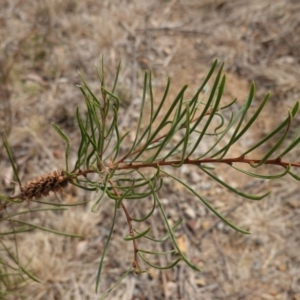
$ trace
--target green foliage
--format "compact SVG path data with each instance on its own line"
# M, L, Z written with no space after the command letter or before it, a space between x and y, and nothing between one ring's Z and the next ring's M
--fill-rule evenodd
M185 164L197 166L199 170L230 191L242 197L252 200L260 200L267 196L269 192L259 195L248 194L233 187L221 179L214 170L214 165L225 164L246 175L262 179L271 179L280 178L288 174L299 181L298 176L292 172L292 167L299 167L300 163L284 161L284 156L300 143L300 129L296 131L295 135L287 147L283 146L293 120L297 113L299 106L298 101L284 120L270 133L237 157L230 157L232 146L245 135L256 120L269 99L269 93L263 99L254 113L248 116L255 92L255 87L252 83L247 100L236 112L233 108L234 102L227 104L221 104L226 78L223 74L223 64L217 71L218 64L215 60L202 84L190 100L186 100L184 96L188 86L182 88L169 107L165 109L170 86L169 78L159 106L155 106L151 72L145 73L139 118L136 125L134 139L127 151L123 146L131 132L122 133L119 127L119 118L123 118L119 112L121 100L115 94L120 68L119 64L111 89L106 86L103 62L101 72L97 69L101 93L101 98L96 95L81 76L83 84L79 86L86 103L87 111L84 115L77 107L76 114L80 136L75 164L71 167L68 160L72 141L53 123L54 128L66 143L66 170L60 175L55 175L56 185L50 191L59 191L64 187L63 183L67 182L98 195L92 208L93 213L97 211L104 197L108 197L114 207L114 213L111 219L111 227L101 255L96 284L96 291L98 290L105 256L109 246L116 221L118 209L122 209L128 224L128 234L123 238L133 245L133 263L121 278L101 299L105 298L130 272L140 273L148 271L140 268L140 259L149 267L161 269L171 268L182 261L196 271L200 271L199 267L193 264L180 248L173 233L183 220L178 220L173 226L169 223L166 210L163 206L158 193L162 187L164 178L168 177L180 184L215 215L236 231L247 234L248 231L237 226L227 219L203 196L186 182L170 173L170 168L180 168ZM151 217L155 210L159 211L165 224L167 234L158 240L151 237L151 227L146 227L141 233L135 229L135 223L143 223ZM140 201L150 196L154 199L152 207L141 219L133 218L126 207L126 201ZM157 242L162 242L170 238L174 248L167 252L159 252L142 249L138 245L142 244L144 238ZM279 174L266 175L250 172L234 165L236 163L250 166L255 169L264 165L276 165L285 169ZM23 225L12 232L1 232L0 236L19 233L36 228L57 233L58 232L18 220L12 215L5 219ZM155 255L166 255L171 253L174 260L171 264L164 267L155 265L145 257L144 253ZM250 157L254 150L265 145L268 140L279 135L279 138L263 157L256 159ZM2 201L9 205L26 200L25 186L21 194L11 197L1 196ZM14 170L15 176L21 185L9 146L5 139L5 146ZM200 146L207 137L215 139L207 150ZM217 72L210 92L207 96L207 84ZM231 117L225 117L223 111L231 109Z

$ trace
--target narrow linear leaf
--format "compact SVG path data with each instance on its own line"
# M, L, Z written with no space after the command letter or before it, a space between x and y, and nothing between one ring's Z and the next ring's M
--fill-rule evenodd
M138 249L138 252L147 253L147 254L160 255L176 254L176 250L172 250L163 252L153 251L142 249Z
M15 231L4 232L0 232L0 236L15 234L20 233L26 232L34 230L35 229L31 227L27 228L29 227L20 227L20 228L13 230Z
M258 108L250 119L249 121L245 126L239 133L236 137L234 141L235 142L246 132L247 132L250 127L254 122L260 114L260 113L265 106L268 101L270 97L270 93L267 93L262 102ZM254 91L253 92L254 94Z
M135 186L135 182L134 180L129 188L128 187L124 194L120 197L119 198L117 201L117 207L120 208L121 206L122 201L127 198L128 195L129 197L130 193L131 195Z
M288 172L290 176L291 175L295 180L300 181L300 177L294 173L290 171Z
M226 79L225 75L224 74L218 91L217 98L208 119L203 127L202 131L194 146L187 156L189 158L198 147L205 133L213 118L215 113L217 110L219 106L225 85ZM211 103L213 100L221 74L223 68L223 64L219 71L212 90L208 103ZM206 113L205 109L199 119L202 119ZM197 127L195 126L199 124L198 123L197 121L196 123L192 128L191 132L192 131Z
M197 110L197 108L200 103L198 102L198 98L200 94L203 90L207 84L214 72L218 63L218 62L217 58L213 63L209 72L199 89L197 91L193 98L191 100L189 104L189 105L191 109L190 114L193 119ZM182 118L186 113L186 111L183 111L181 116L179 117Z
M116 133L117 137L117 143L120 143L119 139L118 124L118 111L116 107L114 105L113 108L113 120L111 121L111 125L107 132L107 136L105 138L106 142L107 141L105 146L103 150L103 153L105 153L109 147L110 144L113 139L114 135L114 131ZM111 156L115 148L114 146L111 151L104 159L105 161L107 158L111 158ZM104 145L104 141L103 139L103 143Z
M0 238L0 242L7 253L12 260L18 265L19 271L21 271L26 274L29 278L36 282L40 283L40 281L28 271L22 266L20 264L18 258L15 257L11 252L9 248L8 249L4 243L3 243L1 239ZM18 275L21 275L22 279L23 278L22 274L19 273ZM15 268L10 267L13 269Z
M251 200L260 200L264 198L265 197L271 193L269 192L268 192L262 195L253 195L245 193L234 188L227 184L211 173L201 166L199 166L200 169L216 181L234 193L240 196L247 198Z
M116 101L113 105L115 106L117 111L119 110L120 105L120 101L119 97L118 97L114 94L106 89L106 88L103 87L100 89L111 97Z
M145 235L144 237L152 241L160 243L166 241L170 235L171 234L167 233L160 239L156 239L152 237ZM182 223L183 219L184 218L180 218L172 227L172 230L174 230ZM140 233L137 230L133 230L138 234ZM174 251L173 249L172 251Z
M204 157L214 149L220 142L237 121L239 119L243 112L243 108L241 108L236 114L232 113L229 121L228 124L225 129L221 134L213 145L213 146L209 148L206 152L198 157L198 159ZM225 147L224 147L209 157L213 158L219 154L223 151L224 151Z
M281 131L285 126L287 126L290 121L290 114L278 127L264 138L257 143L241 155L241 156L245 156L252 151L257 148L271 138L277 133ZM291 117L294 118L299 108L299 102L296 102L291 112Z
M121 199L132 200L136 200L145 198L152 194L151 190L143 193L129 193L122 195L124 197ZM107 190L107 194L109 197L110 198L116 200L120 200L120 197L114 194L109 192L111 191Z
M123 279L127 277L127 275L133 271L133 269L131 266L120 278L117 282L102 295L99 299L99 300L103 300L104 299L119 285L123 280Z
M35 276L30 273L32 272L30 272L26 269L24 267L20 266L20 267L22 271L23 272L32 280L38 283L40 283L40 281Z
M262 102L249 121L244 127L236 136L233 141L234 144L239 138L243 136L244 133L248 131L248 130L254 122L258 117L260 113L268 101L270 96L269 92L264 98ZM214 157L221 153L227 147L225 146L213 155L212 157ZM254 94L254 90L253 91L253 96ZM251 97L251 92L250 95ZM250 96L248 99L249 100ZM254 88L254 84L253 87Z
M242 124L250 106L252 102L254 96L255 88L254 84L252 84L250 89L250 93L249 94L248 99L245 104L243 110L242 110L243 112L238 123L238 124L235 129L234 132L231 137L230 140L224 148L222 155L220 157L221 160L227 153L230 148L238 139L237 137L238 133L239 130ZM246 132L245 131L241 131L240 135L238 136L242 136L242 132Z
M6 220L16 216L18 215L22 215L28 213L38 212L45 211L60 211L67 210L67 208L59 207L50 207L46 208L42 208L32 209L24 211L18 212L19 213L10 214L9 217L5 218L1 219L3 220Z
M152 162L153 162L169 142L173 138L177 131L181 128L183 123L178 119L178 116L181 110L183 99L183 95L182 95L178 104L177 112L176 112L172 123L170 120L171 126L171 127L166 135L162 141L161 141L159 146L158 149L154 155L153 155L148 159L146 161L151 163Z
M164 94L161 101L158 103L160 103L159 106L154 114L153 119L152 117L151 123L153 123L156 119L160 112L162 107L163 107L164 104L168 94L170 86L170 78L168 78L166 86L164 93Z
M152 207L149 213L145 216L139 219L135 218L132 218L133 221L138 222L143 222L147 220L153 213L155 209L156 205L156 201L154 196L153 199L154 199Z
M91 144L93 147L92 153L93 152L98 152L99 149L98 148L96 144L96 141L92 140L92 139L89 135L87 131L87 128L84 126L82 121L79 115L79 112L77 115L78 124L82 133L88 140ZM91 167L87 165L87 168ZM86 154L87 156L87 153Z
M51 123L53 127L56 131L62 138L65 141L66 145L65 155L66 165L66 170L68 173L69 168L68 167L68 161L70 150L70 141L69 139L61 130L55 123Z
M64 236L72 237L83 238L83 236L75 234L68 233L62 232L48 228L44 227L34 224L23 221L18 220L14 219L10 219L10 221L15 222L26 225L36 228L40 229L41 230L53 233Z
M132 161L136 161L137 159L144 151L157 136L158 134L166 124L170 115L173 111L176 106L181 99L184 93L188 86L186 84L181 90L177 96L167 112L164 117L160 124L155 131L147 141L140 151L139 152L134 158Z
M289 111L289 121L283 134L277 142L267 153L260 161L258 164L249 164L254 168L256 168L262 165L271 157L274 152L278 149L285 139L288 133L292 119L292 115Z
M101 104L97 97L95 95L90 88L84 79L84 78L80 72L78 70L78 73L85 87L92 97L94 101L98 103L98 105L102 106L101 105Z
M216 116L220 117L221 121L219 125L214 129L214 134L205 133L207 134L205 135L214 135L216 136L221 134L223 132L218 132L220 133L216 132L223 127L225 123L224 116L221 115L223 114L221 114L217 112L216 111L215 116Z
M102 270L105 256L110 242L115 224L117 211L117 202L115 202L114 213L112 220L112 225L111 225L108 237L105 243L103 251L101 257L100 262L96 279L96 287L95 289L96 293L97 293L101 277Z
M146 130L144 131L147 132L148 130L148 138L150 137L151 133L152 126L153 122L154 106L154 100L152 84L152 73L150 70L149 75L149 85L150 103L150 121L148 126Z
M295 147L300 143L300 137L297 138L297 139L290 143L290 145L281 153L280 154L279 156L278 154L278 158L282 158L288 153Z
M49 205L54 206L62 207L60 210L63 210L63 208L64 207L81 206L86 204L90 201L85 201L73 203L61 203L51 202L36 200L30 200L33 202L37 202L37 203ZM89 189L93 191L96 189ZM46 210L50 210L52 208L50 208ZM74 184L74 185L79 186L79 185ZM81 186L79 187L84 188L86 187L81 187Z
M141 125L143 120L144 110L145 105L146 95L147 86L148 76L147 72L145 72L144 79L143 89L142 102L141 100L140 114L138 120L137 128L136 129L135 138L131 148L129 151L129 152L133 151L136 147L140 130Z
M228 104L221 107L220 106L220 110L224 110L232 106L237 100L237 99L236 97L233 101Z
M177 242L173 231L169 223L167 216L161 203L156 193L154 195L156 198L156 200L160 209L165 223L170 236L172 240L173 244L181 258L184 262L194 270L199 272L202 270L197 266L195 265L191 262L188 259L185 255L181 250ZM140 253L139 255L141 255Z
M116 74L112 90L113 91L111 91L113 95L115 91L115 89L117 85L118 80L121 67L121 60L118 65Z
M128 235L124 237L124 240L128 241L136 239L138 239L144 236L150 231L151 227L148 227L146 230L134 236L132 236L128 234Z
M84 160L82 159L84 156L84 152L85 154L88 146L88 145L86 141L85 134L86 133L82 130L81 126L79 126L81 137L80 144L77 153L77 161L75 162L74 171L79 169L84 163ZM79 114L79 109L77 106L76 111L76 115L78 125L79 124L81 120Z
M187 184L182 181L178 178L163 170L160 171L172 178L181 184L188 190L193 194L209 209L225 223L235 230L242 233L246 234L250 234L250 232L238 227L232 223L228 220L221 214L203 197L194 190Z
M108 176L110 175L107 175L106 178L104 185L104 188L101 195L98 199L94 204L91 209L91 211L95 213L97 212L97 208L99 205L99 204L103 198L105 194L107 194L108 185L107 184Z
M121 147L120 147L122 143L125 138L130 132L131 131L126 132L121 138L119 135L119 130L117 124L116 126L116 130L115 130L117 137L117 143L113 150L113 153L115 150L115 154L113 160L114 161L115 161L119 154Z
M149 260L147 260L139 251L138 254L143 260L145 262L152 267L156 269L162 270L169 269L170 269L177 265L182 259L181 257L180 257L172 263L170 265L164 266L160 266L152 264Z
M186 103L186 130L184 138L184 140L182 152L182 156L180 164L179 163L178 167L181 167L185 159L186 153L187 148L189 143L188 143L190 135L190 116L189 103Z
M9 158L10 162L12 166L14 175L15 177L18 182L19 186L21 186L21 182L19 178L17 169L15 164L14 161L10 146L9 145L6 135L4 133L3 143Z
M276 179L284 177L288 172L289 174L290 166L286 167L284 171L285 172L279 173L281 174L271 175L266 175L258 174L247 171L244 170L239 168L232 165L231 166L231 167L240 172L252 177L263 179Z
M71 181L71 184L80 188L83 189L90 191L95 191L98 189L95 187L88 187L77 183L73 181L72 183Z
M89 125L91 133L91 137L93 141L96 141L95 130L95 120L99 121L98 120L98 119L95 112L95 107L90 99L87 99L86 101L87 111L89 123Z

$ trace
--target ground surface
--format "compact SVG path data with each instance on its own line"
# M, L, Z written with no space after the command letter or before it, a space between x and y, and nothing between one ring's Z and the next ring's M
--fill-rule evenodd
M16 156L21 182L64 166L64 145L49 124L55 122L68 133L74 145L79 141L74 115L77 106L84 110L84 100L75 85L80 83L77 70L84 74L86 81L95 89L98 85L94 64L100 65L101 55L105 57L108 82L113 75L119 61L123 61L118 91L122 101L124 117L121 124L124 132L132 127L132 121L136 118L144 71L152 68L154 79L153 84L158 100L162 93L168 75L172 80L169 102L185 83L189 83L188 98L199 87L214 58L224 61L227 80L225 99L238 98L238 105L246 99L251 82L255 81L257 88L254 108L268 91L272 93L271 102L252 131L250 139L239 144L233 156L249 143L268 133L300 97L300 2L295 0L214 1L210 0L196 1L78 1L74 0L40 1L16 1L0 0L0 126L9 132L9 141ZM184 168L176 171L224 213L241 226L250 230L253 235L245 236L234 232L221 223L188 193L174 183L168 182L160 193L171 220L176 221L180 215L185 218L176 238L192 261L203 268L203 273L196 273L182 263L172 270L162 271L151 270L149 275L130 275L108 299L125 299L300 299L300 200L297 192L299 184L289 178L272 183L258 182L221 168L222 178L244 191L261 193L271 188L272 194L260 203L254 203L231 194L192 168ZM27 219L43 226L84 235L84 240L60 237L40 231L25 233L18 237L19 258L26 264L30 259L30 270L41 280L41 284L29 281L17 291L29 299L68 299L98 299L94 292L95 279L100 257L111 220L111 203L106 201L98 214L92 214L89 206L72 208L62 213L32 213ZM132 262L132 246L122 241L128 230L124 217L120 214L108 253L101 285L102 292L119 278ZM12 171L4 151L0 148L1 192L12 194ZM66 201L71 203L84 200L94 200L94 196L70 187ZM155 235L159 235L164 225L156 214L150 224ZM170 245L159 246L144 242L144 248L166 251ZM144 206L128 204L132 211L139 214ZM165 260L156 260L156 264L165 265ZM296 158L300 152L297 148L293 154ZM16 295L8 299L19 299Z

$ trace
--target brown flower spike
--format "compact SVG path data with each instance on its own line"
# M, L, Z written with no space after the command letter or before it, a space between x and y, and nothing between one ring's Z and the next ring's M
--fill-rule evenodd
M55 193L58 192L62 193L63 188L65 188L68 184L69 179L64 175L63 171L54 171L27 182L21 189L21 193L20 198L28 201L34 198L39 199L43 196L48 196L51 191Z

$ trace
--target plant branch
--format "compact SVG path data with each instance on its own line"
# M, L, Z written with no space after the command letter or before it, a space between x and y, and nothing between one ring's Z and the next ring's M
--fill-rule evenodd
M261 160L259 159L253 159L249 158L247 159L241 156L241 157L232 158L216 159L212 158L198 159L194 160L188 158L183 161L183 164L194 165L198 166L202 164L208 163L212 163L232 165L234 163L242 163L250 165L259 164ZM183 160L173 160L171 161L158 161L150 163L125 163L121 164L116 167L116 163L109 166L110 170L116 169L117 170L124 170L145 168L149 168L151 167L156 168L162 166L175 166L181 164ZM275 159L271 159L264 162L265 165L273 165L280 166L284 168L291 167L300 167L300 162L293 162L283 161L280 157ZM70 174L75 177L84 176L84 177L88 174L95 173L95 170L91 169L86 170L79 170ZM15 195L7 197L12 200L16 199L20 199L25 200L23 193ZM65 182L67 181L72 182L69 176L65 175L61 175L60 181ZM126 215L130 229L132 229L131 221L131 217L126 213L122 203L122 207ZM116 195L120 197L120 195L113 185L112 186Z
M195 165L199 165L207 163L221 163L231 165L234 163L243 163L251 165L252 164L260 163L261 159L247 159L243 157L238 157L234 158L217 159L209 158L192 160L194 159L184 159L183 164ZM158 161L150 163L136 163L122 164L117 168L118 170L135 169L150 167L167 166L178 165L183 162L181 160L173 160L171 161ZM290 162L284 161L279 158L274 159L266 160L264 164L267 165L276 165L281 166L285 168L289 166L300 167L300 162Z
M140 271L140 269L138 261L138 248L137 244L136 239L134 239L132 240L133 244L134 254L133 268L134 268L136 273L138 274ZM125 205L121 201L121 205L126 217L129 229L129 235L133 237L134 237L134 232L132 224L132 219ZM112 181L113 180L108 180L112 187L115 193L118 197L122 197L121 196L119 192L115 187Z

